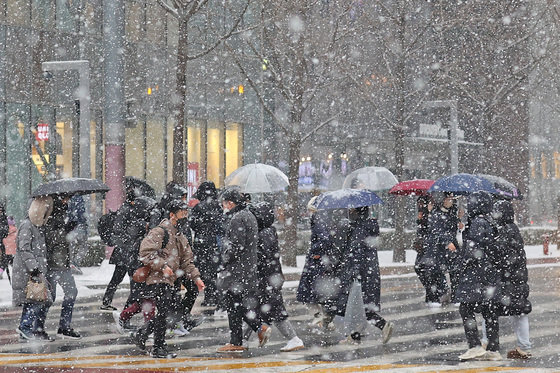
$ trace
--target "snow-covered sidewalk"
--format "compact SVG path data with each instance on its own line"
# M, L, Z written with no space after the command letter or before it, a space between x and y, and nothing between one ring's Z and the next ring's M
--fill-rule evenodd
M82 268L83 274L75 276L78 292L78 297L85 297L104 293L105 287L111 278L114 269L114 265L110 265L107 260L103 260L101 266ZM406 263L392 263L392 251L386 251L379 251L379 259L381 267L388 267L409 266L413 265L416 257L416 252L412 250L406 250ZM525 246L528 260L554 257L560 259L560 250L558 250L556 245L550 245L550 249L548 257L544 255L542 246ZM0 280L0 307L7 307L11 306L11 287L5 273L4 278ZM283 269L286 274L301 273L304 264L305 256L297 256L297 267L284 267ZM296 281L287 281L285 286L290 287L298 285ZM560 262L554 263L540 264L538 265L553 266L560 266ZM62 296L62 290L57 291L59 300ZM125 276L124 283L129 282L128 277Z

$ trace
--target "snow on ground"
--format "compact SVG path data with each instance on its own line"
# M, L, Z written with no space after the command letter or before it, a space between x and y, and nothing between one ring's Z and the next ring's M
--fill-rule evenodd
M113 273L114 265L109 264L108 260L104 260L101 265L102 266L82 268L83 275L74 276L78 290L78 297L85 297L98 294L103 294L106 286L110 279ZM406 250L406 263L392 263L392 251L378 251L380 267L412 266L415 262L416 252L412 250ZM2 280L0 278L0 307L11 306L11 287L5 272ZM544 258L543 249L542 245L525 246L528 259L540 258ZM297 267L283 267L284 273L301 273L304 266L305 256L297 256ZM548 257L560 257L560 252L556 245L550 245L550 248ZM287 281L283 287L297 287L297 281ZM60 287L57 291L57 300L62 299L62 290ZM551 264L544 264L544 266L558 266L560 263L553 263ZM123 283L128 283L128 277L125 277ZM538 265L543 267L543 264Z

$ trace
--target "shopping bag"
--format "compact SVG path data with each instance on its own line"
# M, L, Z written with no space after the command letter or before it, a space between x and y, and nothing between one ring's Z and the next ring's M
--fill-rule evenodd
M39 281L34 280L30 277L27 283L25 291L27 301L38 302L46 302L48 298L48 291L47 286L44 280L42 279Z
M363 301L361 283L356 280L352 283L348 297L344 319L344 324L345 334L348 335L355 332L363 332L368 325L365 313L365 309Z

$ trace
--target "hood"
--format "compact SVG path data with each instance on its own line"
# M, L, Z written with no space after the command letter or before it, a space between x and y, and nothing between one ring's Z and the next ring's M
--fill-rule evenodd
M514 223L514 210L513 206L511 202L507 200L499 200L494 203L493 208L492 215L496 222L500 225L504 225Z
M139 218L144 220L148 220L154 207L156 207L157 203L154 199L145 196L141 196L136 198L133 202L133 206L132 207L134 215Z
M34 197L32 201L28 210L28 215L29 219L33 225L39 227L44 225L48 217L52 214L54 202L51 196L41 196L39 197Z
M492 209L493 203L491 195L489 193L482 191L478 191L468 196L467 208L469 217L472 217L480 215L484 215L492 213Z
M274 217L275 219L273 205L267 202L260 202L258 203L249 205L249 208L255 217L257 221L259 230L270 227L274 222Z
M200 201L203 201L209 198L217 199L217 191L215 185L212 181L205 181L200 184L200 185L197 190L194 197Z

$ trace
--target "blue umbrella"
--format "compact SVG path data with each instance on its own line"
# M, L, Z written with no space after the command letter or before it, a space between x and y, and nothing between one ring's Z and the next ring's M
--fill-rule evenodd
M430 193L438 191L452 193L456 195L461 195L468 194L479 191L484 191L495 195L500 193L494 186L493 183L486 179L475 175L463 173L453 175L444 177L437 179L427 192Z
M498 192L498 195L504 199L509 199L507 200L516 199L523 199L523 196L521 192L515 185L503 178L495 175L478 174L478 176L491 182L495 188Z
M317 197L314 206L318 209L328 209L351 208L369 206L384 203L373 191L365 189L342 189L340 190L332 191L324 193Z

